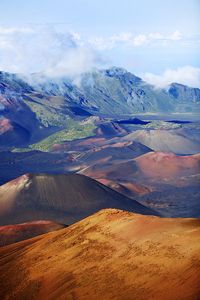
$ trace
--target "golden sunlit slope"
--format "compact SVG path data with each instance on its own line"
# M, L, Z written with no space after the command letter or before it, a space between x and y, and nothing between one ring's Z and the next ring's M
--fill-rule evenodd
M157 217L140 215L114 209L105 209L67 228L5 247L0 250L0 260L1 280L0 299L30 299L53 300L58 299L95 300L102 299L131 300L135 299L142 300L153 299L158 300L199 300L200 290L199 280L200 276L200 219L165 219Z
M26 174L1 186L0 187L0 225L7 225L15 223L20 223L35 220L52 220L56 222L60 222L68 225L104 208L117 208L144 214L156 214L156 212L123 195L92 179L82 175L55 175L39 174L35 175L31 174Z

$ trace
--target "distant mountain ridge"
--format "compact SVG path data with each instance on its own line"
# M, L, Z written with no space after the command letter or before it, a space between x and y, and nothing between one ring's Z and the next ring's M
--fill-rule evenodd
M199 88L195 88L189 87L185 85L177 83L173 83L169 86L168 91L168 93L173 97L181 102L186 101L189 97L191 99L189 100L193 102L200 101L200 90Z
M5 72L0 72L0 96L11 98L15 95L26 103L26 98L24 95L35 93L39 93L44 96L59 96L65 98L65 103L69 106L78 106L86 109L94 114L102 114L113 115L118 114L122 115L147 112L172 112L177 111L177 105L181 103L189 105L200 104L200 89L190 87L176 83L172 83L167 89L156 89L151 85L147 83L140 78L125 70L125 69L113 67L109 69L92 71L81 75L79 85L75 85L69 78L49 78L39 74L32 74L27 78L16 74L12 74ZM4 104L2 99L0 103ZM187 107L184 108L187 112Z
M13 74L5 72L0 72L0 118L6 118L7 120L0 123L4 124L6 123L15 124L14 128L10 127L7 136L18 136L26 131L27 139L22 138L24 145L33 143L63 128L67 128L69 121L87 117L92 115L118 119L136 114L149 113L173 113L198 112L200 107L200 89L196 88L192 88L176 83L171 84L167 89L158 89L146 83L140 78L125 70L125 69L113 67L105 70L95 70L81 75L77 84L67 77L57 78L59 77L51 78L39 73L32 74L27 77L17 74Z

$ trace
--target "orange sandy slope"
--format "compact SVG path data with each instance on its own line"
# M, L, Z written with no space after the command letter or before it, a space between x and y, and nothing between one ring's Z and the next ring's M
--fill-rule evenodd
M97 300L102 299L145 300L149 299L176 300L192 300L199 299L200 291L199 279L200 275L200 219L165 219L157 217L136 214L114 209L105 209L67 228L1 248L0 253L1 287L0 292L0 299L46 299L50 300L59 299Z

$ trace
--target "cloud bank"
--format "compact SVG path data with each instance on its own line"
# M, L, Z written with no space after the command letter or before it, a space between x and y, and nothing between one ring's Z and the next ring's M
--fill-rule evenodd
M164 88L168 86L169 84L174 82L186 85L193 87L199 87L200 89L200 68L196 68L191 66L185 66L172 70L174 69L167 69L164 73L160 75L156 75L151 73L146 73L142 75L142 78L147 82L153 85L158 88Z
M54 77L68 76L75 80L84 72L88 72L95 68L103 68L112 64L112 54L121 47L125 49L129 48L134 54L134 49L142 47L147 51L149 46L153 45L166 47L171 43L175 43L176 47L180 47L181 43L188 41L190 43L199 40L199 37L186 39L178 29L168 34L163 34L159 32L153 32L146 34L141 33L136 35L131 32L127 32L116 34L106 37L99 36L84 38L78 33L61 28L58 29L55 25L32 25L20 27L0 27L0 70L15 73L28 74L38 72L42 72L45 76ZM191 86L200 87L200 69L189 66L185 66L175 70L167 69L162 75L156 75L152 73L146 73L141 76L147 81L157 87L165 87L172 82L177 82ZM108 51L113 49L109 57L105 58ZM117 65L117 57L115 57L115 65Z
M168 35L164 35L158 32L155 32L147 34L142 34L134 35L134 34L130 32L126 32L114 35L111 36L106 38L100 37L94 37L90 39L89 40L90 45L100 50L112 49L119 46L120 45L124 45L130 47L138 47L155 44L159 44L165 46L168 44L166 43L172 42L179 41L183 39L182 35L179 30L175 30L175 31Z
M34 27L6 28L0 27L0 70L17 73L24 73L43 72L47 75L52 76L60 76L64 75L71 76L76 76L81 73L88 71L102 62L100 57L96 51L90 47L86 46L80 41L80 37L77 33L71 32L60 32L51 26L32 26Z

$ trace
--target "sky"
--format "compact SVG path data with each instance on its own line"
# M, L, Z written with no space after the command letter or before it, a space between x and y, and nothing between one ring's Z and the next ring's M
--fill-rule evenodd
M0 0L0 70L11 72L24 73L38 72L42 71L49 75L59 76L66 75L76 76L93 68L103 68L113 66L122 67L143 78L147 81L157 86L162 87L174 81L193 86L200 87L200 61L199 57L200 49L200 0L171 0L165 1L153 0L47 0Z

